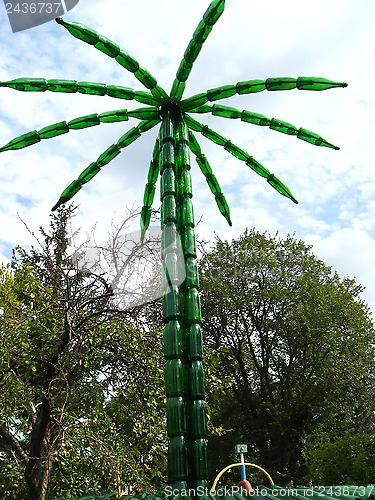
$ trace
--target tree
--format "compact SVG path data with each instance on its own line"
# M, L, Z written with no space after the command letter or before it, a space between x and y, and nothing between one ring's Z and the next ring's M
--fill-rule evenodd
M222 147L262 177L281 194L298 203L286 185L246 152L226 138L193 118L190 113L210 113L215 116L234 119L262 126L267 125L272 129L298 138L315 145L339 149L315 133L275 118L270 119L257 113L208 103L231 97L236 94L242 95L266 90L273 91L294 89L307 90L323 90L348 85L319 78L304 77L294 78L269 78L265 80L250 80L215 88L182 100L188 77L203 45L225 8L225 0L213 0L204 14L184 54L169 95L157 83L156 79L132 57L107 38L80 24L67 22L59 18L55 20L75 37L93 46L132 73L150 92L145 93L122 87L92 82L82 82L28 78L2 82L1 86L27 91L77 92L137 101L150 106L133 110L117 110L77 118L68 123L64 121L22 135L0 148L0 152L25 147L70 131L107 123L123 121L133 118L141 120L140 124L132 128L106 150L92 163L64 190L54 208L68 201L108 163L143 134L161 122L160 133L155 145L146 185L141 220L142 231L146 230L149 224L156 183L160 169L161 177L162 224L164 228L163 249L164 265L167 269L170 262L178 260L176 240L181 239L184 259L191 275L181 287L176 265L175 274L166 273L166 283L163 306L167 332L166 337L171 343L170 350L166 349L166 388L169 401L167 406L168 430L171 441L169 449L169 479L174 488L183 490L204 485L208 475L206 453L206 428L204 418L204 389L202 359L202 344L200 328L200 302L198 288L191 178L190 173L190 149L194 155L222 214L231 226L229 208L216 178L194 135L195 131ZM180 311L180 302L185 304Z
M311 247L289 236L285 240L248 229L241 237L231 242L217 240L214 249L204 257L201 266L203 295L202 300L206 346L216 357L216 374L223 382L220 395L209 389L209 403L215 411L214 421L232 428L233 432L213 441L212 450L218 464L218 456L230 455L236 442L246 442L251 445L251 457L269 470L279 484L306 479L315 466L308 463L314 449L311 445L308 452L302 451L306 442L319 430L333 434L338 431L344 436L372 429L374 375L373 371L374 347L374 328L369 310L360 297L362 287L349 278L341 278L329 267L313 255ZM346 474L334 478L342 481ZM307 469L303 457L307 456Z
M0 464L4 488L2 493L37 500L46 498L49 492L86 493L89 486L91 492L100 494L103 489L129 489L152 484L151 475L143 465L153 461L156 475L164 472L165 438L160 422L153 422L155 437L147 448L142 440L136 451L137 433L142 432L164 405L163 373L158 346L159 332L152 324L142 329L142 307L125 310L116 308L112 287L101 275L77 270L68 253L69 234L68 227L73 208L66 208L52 216L49 233L41 229L42 239L39 248L32 248L29 253L18 247L10 266L1 268L0 295L0 403L2 410L0 420ZM148 387L148 405L140 409L139 399L133 402L133 423L134 429L115 419L123 399L131 408L129 393L145 399L144 387ZM150 359L149 367L142 362L145 356ZM21 479L24 474L27 486Z

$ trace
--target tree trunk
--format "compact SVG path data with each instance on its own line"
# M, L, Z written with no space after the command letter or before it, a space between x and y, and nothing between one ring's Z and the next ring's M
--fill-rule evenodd
M208 475L204 390L204 378L202 362L202 335L200 326L201 318L196 250L190 169L189 138L188 129L181 115L172 117L168 115L164 119L160 129L159 160L161 179L162 223L163 234L162 243L164 290L163 301L163 317L165 325L166 391L168 399L167 408L167 429L170 440L168 454L169 482L174 489L182 490L188 488L196 489L200 485L204 485Z

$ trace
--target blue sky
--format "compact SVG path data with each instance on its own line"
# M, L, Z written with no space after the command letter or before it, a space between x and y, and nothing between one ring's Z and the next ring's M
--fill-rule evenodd
M221 103L278 118L313 131L340 147L340 151L316 147L290 136L238 121L200 115L200 119L243 148L287 184L300 203L296 205L280 195L245 165L201 136L199 141L218 179L230 205L233 225L230 229L222 217L199 169L193 161L194 204L196 220L202 217L198 233L211 241L215 233L222 239L236 238L249 226L283 236L292 234L312 245L315 253L344 276L354 277L366 287L363 297L375 311L375 189L373 152L374 76L375 37L372 26L375 13L374 0L317 0L308 3L297 0L257 2L246 0L227 0L226 9L204 46L195 64L185 92L186 97L220 85L251 79L281 76L319 76L349 83L348 88L316 92L301 91L269 92L231 98ZM22 221L35 231L39 226L48 224L49 213L62 191L87 166L134 124L125 122L70 133L18 151L0 153L0 255L6 260L13 245L30 245L31 239ZM117 43L148 69L169 93L182 54L210 1L150 0L82 0L64 19L84 23ZM53 22L13 35L2 2L0 8L0 81L24 76L95 81L143 89L136 80L112 59L70 36L65 29ZM124 151L79 192L75 199L80 206L75 224L88 232L96 222L103 236L114 215L120 220L125 206L141 205L156 130L152 130ZM2 88L0 92L0 145L16 136L61 120L69 120L82 115L114 109L137 107L136 103L103 97L47 93L24 93Z

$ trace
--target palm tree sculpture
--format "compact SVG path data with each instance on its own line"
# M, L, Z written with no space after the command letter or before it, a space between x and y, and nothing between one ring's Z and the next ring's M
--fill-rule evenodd
M142 120L107 149L92 163L64 190L53 210L69 200L109 162L144 133L161 122L159 135L156 141L149 169L141 217L142 235L149 226L156 181L161 175L161 212L164 291L163 300L163 316L165 323L165 340L167 411L169 482L177 490L204 485L207 477L205 405L204 377L202 363L202 335L200 326L201 318L190 168L190 150L195 157L222 214L231 226L229 208L216 178L194 135L197 132L222 147L261 176L281 194L298 203L287 187L255 159L229 140L193 118L190 113L211 113L215 116L234 119L262 126L299 138L314 145L339 149L314 133L274 118L270 119L262 115L217 104L206 104L233 96L258 92L295 89L304 90L323 90L336 87L347 87L345 83L335 82L320 78L307 77L241 81L235 84L218 87L182 100L187 78L204 42L224 10L226 0L213 0L199 23L185 52L169 95L157 84L157 80L132 57L113 42L82 24L55 19L75 37L93 46L113 59L137 78L150 92L144 92L118 86L92 82L78 82L71 80L46 80L42 78L23 78L0 83L0 86L22 91L46 91L110 96L118 99L133 100L149 106L132 110L120 109L79 117L68 122L64 121L21 135L0 148L0 152L19 149L70 131L107 123L126 121L132 118ZM182 242L186 279L179 285L178 239Z

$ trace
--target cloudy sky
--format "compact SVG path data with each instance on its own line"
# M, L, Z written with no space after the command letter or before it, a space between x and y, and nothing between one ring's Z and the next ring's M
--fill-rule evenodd
M222 239L236 238L248 227L283 236L292 234L312 245L315 253L344 276L354 277L366 287L363 297L375 312L375 171L373 158L375 101L373 87L375 79L375 35L373 29L375 2L371 0L316 0L304 3L299 0L257 2L250 0L227 0L226 9L208 39L193 68L184 97L222 85L245 80L281 76L319 76L349 83L347 88L316 92L300 91L270 92L234 97L221 103L278 118L313 131L340 147L340 151L316 147L292 137L239 121L199 115L200 119L247 151L287 184L300 203L296 205L280 195L245 165L201 136L199 140L230 204L233 227L228 228L195 162L192 168L196 219L203 218L198 230L201 236L211 240L215 233ZM16 244L27 246L31 241L23 222L33 230L47 224L50 211L62 191L88 165L135 123L125 122L118 124L107 124L51 139L25 149L0 153L0 255L6 260ZM209 4L209 0L110 0L82 0L64 19L84 23L119 44L153 74L168 93L182 55L198 22ZM63 27L51 22L23 32L12 34L3 2L0 6L0 82L23 76L95 81L143 90L140 83L113 60L88 45L73 38ZM79 205L79 214L74 223L86 232L96 223L103 236L113 216L120 220L126 206L141 205L156 130L152 130L124 151L76 195L75 200ZM14 137L59 121L115 109L137 107L132 102L79 94L25 93L3 88L0 92L0 145L4 145Z

